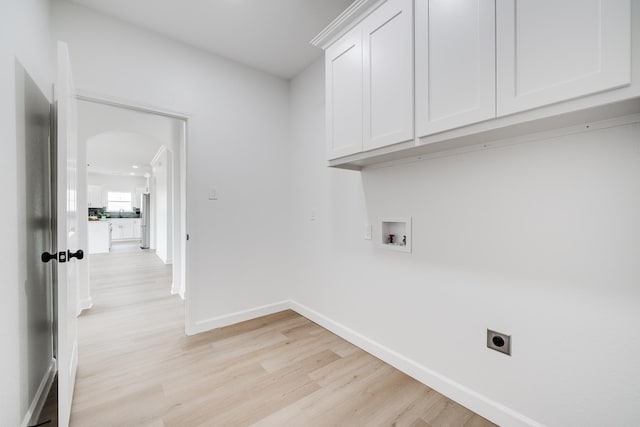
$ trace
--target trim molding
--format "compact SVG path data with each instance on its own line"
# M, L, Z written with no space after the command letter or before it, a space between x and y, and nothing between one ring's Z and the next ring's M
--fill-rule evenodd
M160 158L164 152L168 151L168 149L164 144L160 146L160 147L150 162L151 165L154 166L158 163Z
M372 6L378 7L387 0L356 0L342 13L336 18L315 37L309 43L314 46L325 49L355 24L363 19L367 15L375 9ZM371 8L365 15L363 12Z
M314 322L420 382L497 424L515 427L544 427L542 424L475 391L407 357L308 307L293 300L288 300L275 303L195 322L194 328L188 328L187 334L192 335L213 329L233 324L285 310L290 309Z
M27 427L33 424L31 418L39 416L47 397L57 371L56 366L56 360L52 358L33 399L25 415L21 424L21 427Z
M230 325L263 316L275 313L289 309L291 305L290 299L280 302L274 303L219 316L204 320L194 322L193 326L187 330L187 335L191 335Z
M76 88L76 99L83 101L90 102L118 107L141 112L155 114L186 121L190 119L193 115L193 114L182 112L172 110L168 108L153 105L129 99L111 96L106 94L89 91Z

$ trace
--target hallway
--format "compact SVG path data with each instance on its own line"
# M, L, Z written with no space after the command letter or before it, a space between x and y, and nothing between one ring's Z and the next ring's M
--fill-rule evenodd
M71 421L71 426L90 426L141 425L140 418L149 414L149 419L160 411L154 404L161 390L157 375L163 371L159 361L166 360L180 351L179 347L170 345L184 338L184 308L180 297L170 295L172 267L162 263L153 251L139 249L139 243L114 243L110 254L90 255L90 271L93 306L79 317L79 364L73 403Z
M80 317L80 358L71 419L71 426L129 426L133 427L250 425L273 426L360 426L487 427L493 424L290 310L189 337L184 335L183 304L178 296L170 296L171 267L165 265L150 251L119 245L109 254L91 256L91 282L94 306Z

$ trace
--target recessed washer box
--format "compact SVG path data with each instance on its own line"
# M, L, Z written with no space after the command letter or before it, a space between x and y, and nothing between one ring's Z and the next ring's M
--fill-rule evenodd
M411 217L389 217L389 218L380 218L380 227L381 233L379 238L381 247L386 249L403 252L411 253L411 245L412 241L411 236Z

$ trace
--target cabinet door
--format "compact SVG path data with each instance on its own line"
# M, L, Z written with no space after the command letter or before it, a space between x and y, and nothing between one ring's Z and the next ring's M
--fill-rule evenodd
M413 139L413 0L389 0L362 21L363 43L364 97L364 132L363 149L369 150Z
M362 150L362 54L362 39L360 27L357 27L326 50L325 56L326 82L326 125L328 152L328 158L332 159L356 153Z
M112 239L115 240L122 239L123 237L123 232L122 225L121 221L113 221L112 224Z
M133 237L136 239L142 238L141 237L140 220L136 219L133 223Z
M102 200L102 186L98 185L88 185L87 201L89 207L103 207Z
M603 91L630 84L630 0L499 0L496 7L497 43L497 115L504 115Z
M416 0L416 130L417 136L423 136L489 119L495 117L495 2L491 0Z

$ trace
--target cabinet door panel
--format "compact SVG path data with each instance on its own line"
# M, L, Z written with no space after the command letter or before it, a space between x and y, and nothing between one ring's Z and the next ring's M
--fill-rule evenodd
M326 72L326 122L328 157L333 159L362 151L362 38L360 29L356 28L342 38L339 42L327 49L325 62Z
M417 136L423 136L489 119L495 117L495 2L484 0L417 0L416 5L416 120Z
M412 139L413 135L413 9L411 0L389 0L363 21L364 105L364 149L368 150Z
M630 84L630 41L631 37L630 16L630 0L502 0L497 3L496 17L497 39L498 115L504 115L603 91Z

